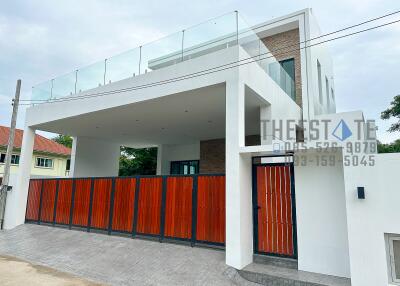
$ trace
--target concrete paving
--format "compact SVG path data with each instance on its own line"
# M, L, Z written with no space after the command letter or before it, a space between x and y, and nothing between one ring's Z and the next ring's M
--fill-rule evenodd
M95 286L99 286L102 284L97 284L86 280L75 277L75 276L46 267L37 265L23 261L13 257L4 256L0 256L0 283L4 286L18 286L22 285L39 286Z
M225 265L225 255L224 251L166 243L162 243L139 239L136 239L70 230L53 227L25 224L14 229L0 232L0 255L6 255L16 257L37 264L49 267L100 283L112 285L233 285L232 280L228 277L231 269Z

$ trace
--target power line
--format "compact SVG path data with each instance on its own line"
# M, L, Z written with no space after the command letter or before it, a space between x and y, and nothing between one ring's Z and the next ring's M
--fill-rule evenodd
M67 97L60 99L55 99L51 101L43 100L20 100L27 102L27 101L34 102L36 104L53 103L77 100L114 94L147 88L193 78L195 77L225 70L243 65L252 63L274 57L274 55L263 58L260 57L269 54L273 54L270 52L266 53L263 53L256 56L247 58L211 68L178 77L165 80L142 85L134 86L116 90L107 91L79 96ZM347 34L329 39L313 44L291 50L286 50L284 53L276 54L275 55L283 55L291 52L308 48L332 41L348 37L365 32L400 22L400 20L396 20L391 22L386 23L372 27ZM391 16L400 12L400 10L378 17L332 32L292 45L281 48L277 50L282 50L292 46L296 46L299 44L308 42L340 32L381 19L385 17ZM46 101L42 103L37 103L40 101ZM20 104L23 105L32 105L30 104ZM259 59L252 60L257 57Z

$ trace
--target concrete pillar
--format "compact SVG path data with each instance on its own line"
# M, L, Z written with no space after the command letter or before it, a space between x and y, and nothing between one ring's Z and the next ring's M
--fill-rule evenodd
M71 156L71 164L70 177L91 177L114 176L118 176L120 151L120 145L116 143L107 141L101 139L84 137L79 136L74 138Z
M162 166L163 160L162 155L163 147L162 145L158 145L157 148L157 160L156 175L161 175L163 174L162 170L163 170Z
M252 199L251 158L247 155L240 155L239 148L245 146L244 126L245 114L245 85L237 80L226 82L226 264L236 268L241 269L252 262L253 254L253 233L252 210Z
M26 125L24 132L21 151L20 162L18 171L16 183L12 191L7 194L7 198L5 214L4 229L10 229L24 223L25 219L25 214L29 184L32 164L32 160L34 144L35 134L35 130L27 126Z

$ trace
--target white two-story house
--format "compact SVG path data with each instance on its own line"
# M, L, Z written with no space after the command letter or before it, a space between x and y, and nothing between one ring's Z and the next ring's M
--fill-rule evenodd
M180 202L179 208L194 216L185 226L190 229L183 237L193 242L211 240L225 246L226 264L240 270L251 264L255 253L269 257L283 257L295 262L297 270L341 277L345 283L355 285L381 285L396 280L391 271L390 249L400 228L394 217L400 214L393 201L400 196L392 191L397 187L385 177L394 174L395 159L376 155L373 148L360 152L359 156L377 156L369 168L345 162L353 160L346 144L376 143L373 135L366 135L370 129L361 112L336 114L335 83L331 57L325 45L313 45L321 33L311 9L306 9L252 26L247 25L237 12L227 14L118 55L106 59L35 86L32 93L33 105L27 109L18 184L8 197L5 226L11 228L28 221L50 221L70 225L107 229L109 233L124 223L121 212L127 206L117 203L123 183L117 176L121 145L132 147L158 147L157 174L154 178L133 178L126 190L140 190L139 202L127 199L135 209L124 229L137 233L151 232L152 236L178 236L182 230L170 231L172 217L158 218L158 208L168 213L172 186L186 195L186 181L174 185L175 176L191 179L187 192L193 192L189 200ZM70 186L60 182L30 182L29 176L34 138L36 130L72 135L74 139L71 157ZM56 204L53 218L53 201L67 190L71 190L74 203L67 205L70 212L58 214L60 203ZM104 205L95 204L98 192L104 188L108 199ZM161 194L155 206L144 197L155 190ZM210 228L201 228L205 221L221 219L221 223ZM321 144L327 144L328 157L324 157L317 151ZM221 196L215 199L211 193L222 188ZM324 136L315 136L315 130L323 129ZM201 196L208 191L213 199L207 200ZM217 176L225 176L223 181L210 181ZM204 238L216 229L221 234ZM146 230L145 221L157 227ZM309 123L324 122L317 127ZM110 212L106 219L99 215ZM88 223L86 207L90 211ZM83 211L84 219L77 217ZM176 222L181 224L183 215ZM294 143L306 143L299 147ZM208 207L209 213L201 212Z

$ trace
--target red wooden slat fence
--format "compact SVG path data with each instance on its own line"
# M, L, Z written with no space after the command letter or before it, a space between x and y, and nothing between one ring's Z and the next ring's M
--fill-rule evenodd
M189 177L168 177L167 182L166 207L165 210L165 236L168 237L187 239L191 238L192 233L191 229L192 225L192 200L193 178Z
M91 218L91 222L90 226L94 228L107 229L109 224L109 219L110 205L112 186L112 179L98 179L94 181L94 185L92 203Z
M160 215L161 211L162 189L162 178L140 178L140 189L138 201L138 213L137 226L136 231L142 234L159 235L160 233L161 219Z
M43 181L41 180L31 180L28 192L27 202L26 213L26 219L29 220L37 221L39 218L39 214L40 198Z
M73 210L72 223L73 225L86 227L88 224L88 219L90 199L91 179L76 179L74 189L75 190L73 202Z
M224 245L225 241L225 175L190 175L188 176L145 176L109 178L43 179L32 179L29 186L26 214L26 222L32 222L59 225L68 225L69 227L104 230L110 233L119 232L129 233L133 236L138 235L144 235L155 236L161 238L188 240L193 244L197 242Z
M41 217L42 222L53 222L54 208L54 204L56 193L56 189L57 181L55 180L48 180L43 182L43 188L41 201L42 201L41 205L42 205L40 213Z
M294 238L293 205L292 170L290 165L261 165L256 167L257 195L257 205L258 209L257 218L257 243L256 248L257 252L292 257L296 256L295 249Z
M197 220L197 225L196 236L199 241L212 241L220 243L225 243L225 193L217 190L225 190L225 177L219 176L205 176L203 177L199 177L198 182L198 197Z
M116 231L127 232L132 232L134 211L134 206L136 186L136 178L119 178L115 180L114 206L113 210L113 214L112 229Z
M58 183L58 192L56 206L56 214L55 223L60 224L69 224L71 206L72 198L72 191L73 181L71 180L59 180Z

